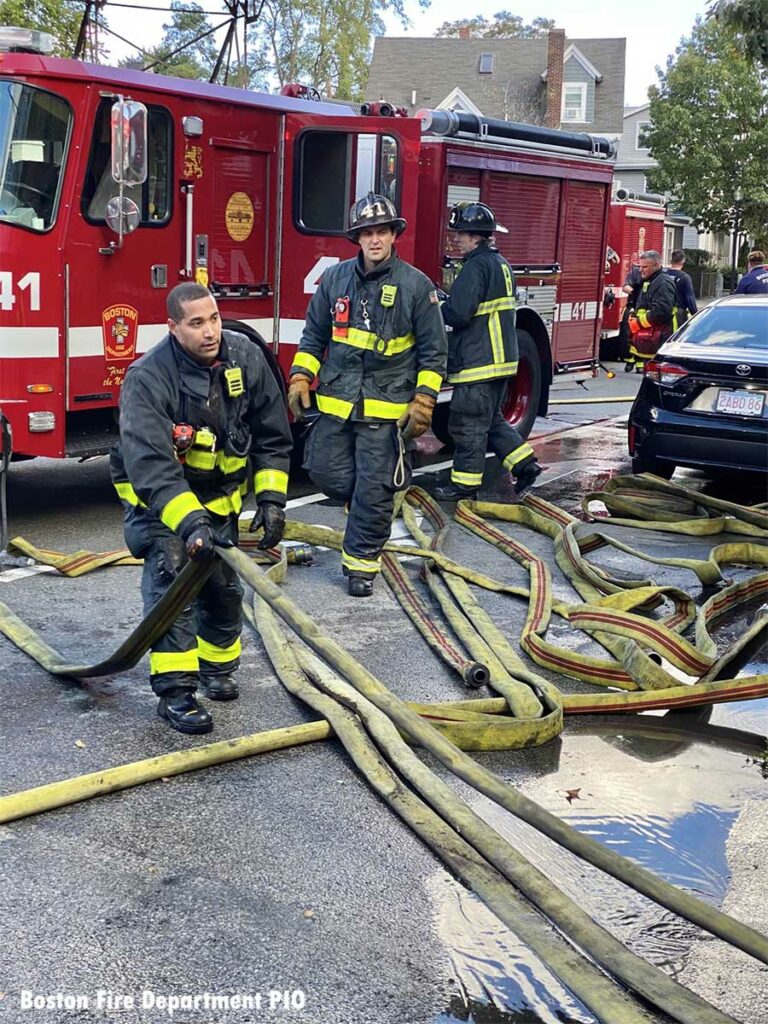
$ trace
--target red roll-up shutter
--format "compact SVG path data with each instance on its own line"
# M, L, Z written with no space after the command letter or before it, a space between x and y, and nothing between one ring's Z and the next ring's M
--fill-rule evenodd
M483 201L494 211L497 222L508 229L509 234L496 234L496 245L511 264L544 264L556 261L558 219L559 215L561 182L557 179L493 172L489 174Z

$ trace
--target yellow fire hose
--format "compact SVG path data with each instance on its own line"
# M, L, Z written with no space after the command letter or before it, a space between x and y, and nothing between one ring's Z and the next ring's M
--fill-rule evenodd
M328 716L343 743L350 719L355 736L364 721L383 749L381 730L397 738L392 723L412 742L426 747L463 780L560 843L665 906L768 963L768 939L666 883L564 824L484 769L459 749L490 749L544 742L560 731L563 712L633 710L761 696L768 693L768 676L720 679L736 656L735 649L720 659L706 627L727 610L768 590L768 572L725 587L698 609L684 592L638 580L616 579L584 556L607 543L646 560L658 561L597 532L579 536L582 524L540 499L528 498L524 507L460 503L456 520L519 562L529 572L530 588L513 587L457 564L439 550L446 526L439 510L424 492L410 491L405 500L423 512L436 531L432 540L420 529L409 505L403 506L404 519L420 548L390 544L387 551L423 557L428 584L461 642L480 665L487 661L492 684L503 698L406 706L320 630L241 551L226 548L219 553L253 587L260 630L269 633L268 606L355 688L355 692L304 650L296 651L291 671L316 684L355 711L343 728ZM536 897L535 870L494 845L502 839L474 831L469 809L452 810L446 794L425 796L441 816L433 821L417 797L405 799L396 777L378 783L365 771L378 792L389 792L394 807L532 948L537 949L580 998L605 1021L630 1022L643 1019L620 991L591 973L569 947L563 950L504 886L507 877L611 974L678 1020L698 1024L731 1020L632 955L608 936L585 934L593 924L547 881ZM706 498L652 478L619 478L598 496L618 525L631 514L630 525L659 529L678 527L683 509L691 513L687 531L705 537L717 531L764 539L768 513ZM328 736L327 724L313 734L286 729L181 753L210 752L199 759L160 758L0 799L0 822L45 808L44 790L51 806L165 775L253 753L265 743L283 745ZM538 664L627 692L564 696L547 680L528 669L468 589L466 581L528 599L529 609L520 644ZM547 565L524 547L484 521L489 517L527 525L553 540L556 560L585 603L571 607L553 600ZM717 546L707 561L679 559L662 562L692 571L706 584L721 581L721 566L728 564L768 565L764 546L747 541ZM543 639L552 610L611 650L620 664L570 654ZM91 668L66 665L47 645L33 643L25 626L0 605L0 629L52 672L80 675L109 671L110 658ZM287 535L335 548L341 539L332 530L292 523ZM411 784L427 770L406 747L399 746L393 760ZM123 661L168 626L162 616L142 624L140 643L119 648ZM701 681L682 686L641 648L641 644ZM286 683L286 643L268 644L277 672ZM762 633L768 619L759 617L735 648L744 649ZM674 610L659 621L639 615L671 599ZM431 630L429 613L421 601L420 619L424 636ZM405 576L397 560L388 553L390 577ZM456 669L468 660L451 641ZM117 551L94 560L124 564ZM81 572L85 552L67 565ZM692 622L694 643L679 635ZM669 511L660 515L659 491L663 492ZM414 589L408 581L398 599ZM461 845L471 837L470 853ZM284 572L284 562L269 573Z

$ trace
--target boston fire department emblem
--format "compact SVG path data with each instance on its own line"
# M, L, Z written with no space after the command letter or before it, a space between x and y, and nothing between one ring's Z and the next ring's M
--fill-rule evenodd
M102 312L102 323L105 358L107 362L132 360L135 355L138 324L138 312L133 306L118 304L109 307Z

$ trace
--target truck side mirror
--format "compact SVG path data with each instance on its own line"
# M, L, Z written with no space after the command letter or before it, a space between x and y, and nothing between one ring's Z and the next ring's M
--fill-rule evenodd
M133 200L126 196L115 196L108 201L105 208L105 220L110 229L120 236L121 240L123 236L132 232L139 226L141 217L139 208Z
M119 97L111 108L111 158L112 176L119 185L142 185L147 177L147 109L144 104Z

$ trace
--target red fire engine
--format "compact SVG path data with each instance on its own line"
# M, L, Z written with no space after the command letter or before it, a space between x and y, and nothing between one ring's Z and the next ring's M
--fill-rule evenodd
M613 297L605 305L602 326L603 356L617 355L611 348L617 336L626 307L627 295L621 290L633 265L637 265L642 252L652 250L662 253L664 240L665 201L663 197L655 194L630 192L624 189L618 189L610 208L605 282L606 294Z
M0 407L12 426L14 453L19 456L84 457L106 452L115 439L117 402L127 366L166 333L166 292L183 279L209 283L227 324L262 342L276 374L286 374L301 334L307 302L325 268L355 252L343 235L346 215L355 197L370 189L390 195L410 225L397 249L438 283L451 283L450 241L445 227L450 203L476 197L490 204L510 234L497 240L517 272L521 370L510 392L506 413L527 433L537 412L545 412L552 376L569 371L596 373L612 163L610 142L585 136L437 111L416 118L357 113L340 104L264 94L44 56L18 33L0 56Z

